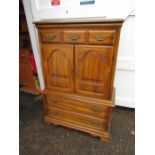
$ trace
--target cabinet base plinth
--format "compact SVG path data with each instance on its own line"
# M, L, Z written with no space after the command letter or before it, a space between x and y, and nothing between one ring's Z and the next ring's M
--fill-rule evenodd
M74 124L70 124L72 123L65 122L51 118L47 116L44 116L44 121L46 125L56 125L56 126L58 125L69 128L77 130L82 131L89 134L94 137L99 137L102 141L107 142L109 141L110 136L108 132L104 132L95 130L81 126Z

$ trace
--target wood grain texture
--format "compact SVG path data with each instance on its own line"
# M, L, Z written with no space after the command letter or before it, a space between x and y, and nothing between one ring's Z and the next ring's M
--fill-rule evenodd
M48 95L45 95L45 97L47 101L47 106L49 107L53 107L66 110L79 113L93 116L102 118L106 118L106 120L109 116L109 113L111 108L107 106L103 106L103 105L98 103L90 102L79 101L68 98L61 98L61 96L50 95L46 94Z
M35 88L35 82L34 84L33 74L31 69L31 65L29 59L29 50L25 48L25 50L23 47L21 50L20 48L19 57L19 80L20 84L29 88Z
M53 22L55 23L49 22L34 22L34 24L35 24L37 28L60 28L58 27L65 28L71 28L75 27L73 28L90 27L88 28L97 27L107 27L105 28L109 27L112 28L110 27L120 28L122 26L123 20L118 20L120 21L108 21L92 22L82 22L78 23L80 22L75 23L77 22L71 23L73 22L67 23L59 23Z
M76 80L76 92L82 95L89 95L93 97L109 98L108 97L108 87L109 81L111 74L110 70L111 70L112 61L113 53L113 47L109 46L89 46L83 45L77 46L76 44L75 49L75 68L76 76L75 74Z
M21 88L20 86L20 90L19 88L20 92L30 93L29 94L37 95L41 94L41 91L39 89L27 87L28 86L22 86Z
M42 91L42 94L52 96L54 96L58 98L62 99L66 100L64 99L74 100L78 102L82 102L91 103L97 104L110 107L115 107L114 100L115 100L114 95L114 91L111 92L113 92L112 97L111 99L107 99L95 98L88 96L84 96L83 94L83 96L73 92L74 93L61 92L49 90L46 90Z
M110 130L112 118L112 110L114 106L114 97L115 91L113 91L113 87L115 72L119 39L120 32L122 21L102 21L104 22L84 23L35 23L37 28L38 28L40 41L42 66L45 82L45 89L42 93L44 94L44 108L45 114L44 119L47 124L51 123L61 125L89 133L94 136L99 136L101 140L108 141L110 134ZM51 31L53 40L53 34L58 35L57 39L57 43L42 40L43 36L48 35Z
M111 45L115 44L116 36L116 31L114 30L89 30L89 43L92 44L107 45Z
M45 91L44 94L44 107L45 115L44 119L46 124L51 124L62 125L71 128L75 129L89 133L94 136L98 136L102 139L100 140L108 141L110 136L109 134L110 130L111 122L111 117L112 107L107 105L103 106L103 103L95 102L96 98L92 103L92 98L87 98L86 96L86 100L83 100L79 95L79 100L75 98L70 98L72 97L67 95L63 97L64 93L59 93L59 96L57 93L51 92L51 94ZM114 104L114 95L113 93L113 97L108 101L110 105ZM92 110L92 108L94 108L98 109L103 112L101 112ZM103 100L101 101L105 102L108 100ZM97 123L93 123L96 122L97 120ZM89 121L92 120L94 121Z
M79 43L77 44L82 43L86 43L86 31L82 30L64 30L63 33L63 37L64 43Z
M55 90L60 91L64 91L73 92L74 90L74 77L73 73L74 71L73 52L73 46L71 45L49 45L50 44L42 46L43 53L42 51L43 59L45 82L47 89Z
M84 126L85 127L90 128L101 131L107 132L108 126L108 120L106 119L101 119L96 117L88 116L90 115L85 115L78 113L73 112L60 109L56 108L51 108L47 107L47 116L49 117L53 117L51 118L57 119L62 121L71 123L76 124L80 126Z
M59 43L60 41L61 36L59 35L61 34L59 30L52 30L48 31L42 31L40 32L41 40L43 43L47 43L45 42L50 43Z
M51 118L53 117L44 116L44 120L45 124L46 124L50 125L48 124L60 125L70 128L85 132L91 134L89 135L98 136L102 139L100 140L107 141L108 141L110 137L109 133L108 132L104 132L99 130L96 130L92 128L90 128L83 126L68 122L57 119Z

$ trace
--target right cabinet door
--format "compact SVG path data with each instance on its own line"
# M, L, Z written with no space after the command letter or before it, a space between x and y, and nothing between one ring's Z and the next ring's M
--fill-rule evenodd
M90 96L95 97L104 98L108 98L109 89L111 73L112 62L113 54L113 47L111 46L94 46L78 45L80 46L75 46L75 67L76 87L76 93Z

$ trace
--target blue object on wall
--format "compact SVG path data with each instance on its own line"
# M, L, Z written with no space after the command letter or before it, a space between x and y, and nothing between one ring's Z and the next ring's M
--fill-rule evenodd
M95 0L80 0L80 5L86 5L91 4L95 4Z

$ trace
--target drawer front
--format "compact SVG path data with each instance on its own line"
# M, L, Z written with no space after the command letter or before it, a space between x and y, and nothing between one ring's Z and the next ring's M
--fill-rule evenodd
M65 30L63 34L64 39L64 43L85 43L86 41L86 32L81 30L82 31L75 31L69 30Z
M108 118L109 114L109 107L98 105L92 103L79 101L75 100L67 99L63 99L53 96L51 96L47 95L46 97L48 106L53 107L59 108L64 110L68 110L73 112L77 112L83 114L89 115L102 118Z
M40 32L41 37L41 41L43 42L52 43L59 43L61 39L60 40L61 37L60 36L61 32L56 30L52 31L46 31Z
M112 30L90 30L89 33L89 43L92 44L98 44L102 45L100 44L107 45L111 45L115 44L116 36L116 31Z
M86 115L76 114L78 113L73 113L68 111L55 108L47 108L47 116L52 118L57 119L61 121L67 122L68 123L72 123L77 125L86 127L102 131L107 131L108 123L106 119L102 119L93 117L87 117Z

